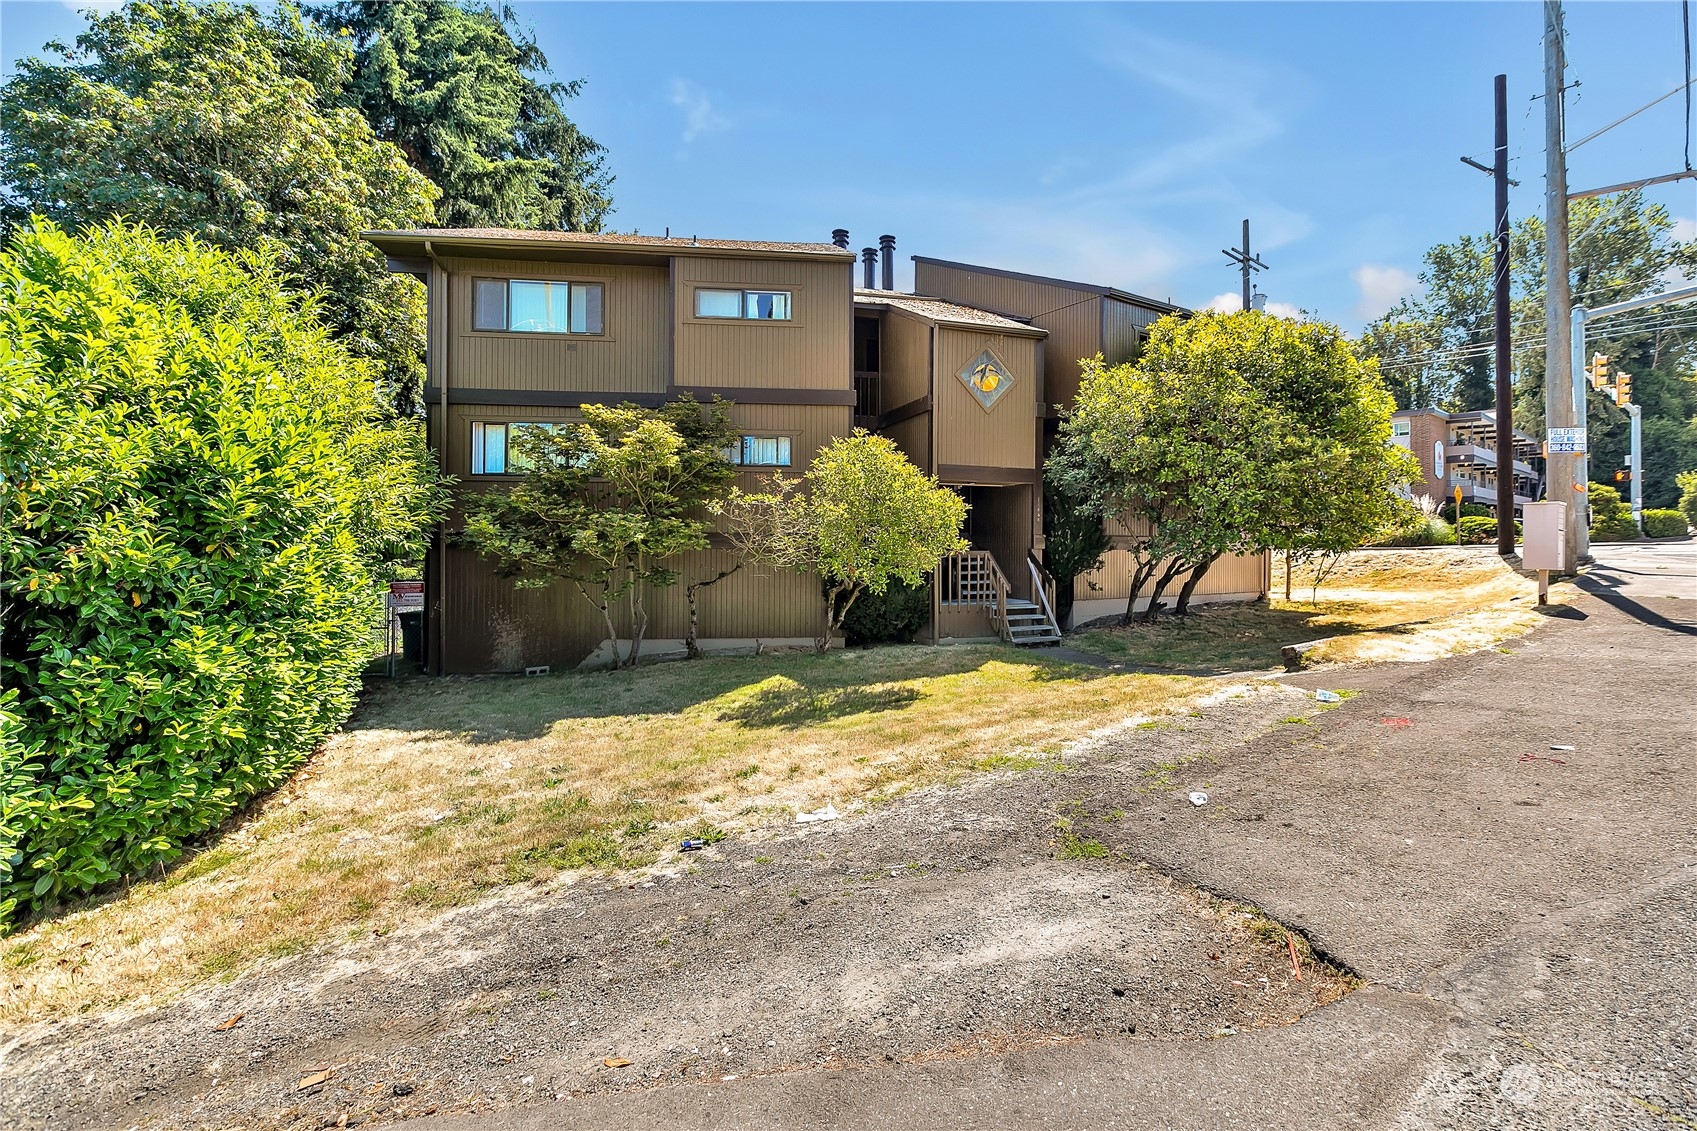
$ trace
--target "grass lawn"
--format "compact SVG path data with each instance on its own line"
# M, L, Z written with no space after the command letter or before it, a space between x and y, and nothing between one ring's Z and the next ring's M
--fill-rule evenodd
M325 942L394 928L500 889L583 868L615 869L653 863L690 835L715 839L729 830L793 822L795 810L879 797L969 771L1053 764L1064 742L1126 717L1180 709L1210 686L1184 677L1118 673L1063 663L1042 653L1001 647L901 648L695 661L620 673L420 680L374 685L350 723L294 779L203 850L160 876L25 928L0 943L1 1018L13 1024L124 1004L141 1006L207 977L233 975L263 959L293 954Z
M1276 560L1272 576L1279 593L1265 605L1200 606L1195 616L1163 619L1154 624L1090 629L1068 639L1067 644L1114 660L1198 674L1280 668L1280 647L1326 637L1336 638L1308 655L1311 663L1374 660L1425 660L1484 647L1531 629L1541 619L1533 607L1537 584L1506 567L1490 546L1400 551L1360 551L1347 556L1314 590L1312 571L1299 566L1293 573L1292 601L1282 600L1283 562Z

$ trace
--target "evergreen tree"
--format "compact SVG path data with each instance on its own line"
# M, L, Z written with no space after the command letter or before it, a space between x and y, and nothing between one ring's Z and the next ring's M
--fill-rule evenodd
M74 46L47 44L58 59L25 58L0 92L0 157L8 174L0 198L12 227L34 212L70 229L120 218L171 235L188 235L225 249L257 251L276 264L293 287L319 293L321 317L355 353L379 362L393 403L404 413L413 409L423 369L424 303L418 283L387 271L385 257L359 234L366 229L414 227L429 222L436 190L394 147L378 139L357 110L332 106L353 72L348 46L320 35L286 2L266 14L249 6L157 0L90 17Z
M439 225L598 231L611 207L603 147L582 133L565 115L561 103L579 93L582 80L550 83L532 76L548 73L548 62L532 37L516 32L505 10L447 0L394 0L390 2L342 2L312 9L327 28L350 33L354 51L354 70L348 93L380 136L398 145L412 164L442 190L436 215Z

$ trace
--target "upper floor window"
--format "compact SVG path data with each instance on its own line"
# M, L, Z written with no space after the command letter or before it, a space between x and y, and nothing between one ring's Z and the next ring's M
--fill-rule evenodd
M735 290L698 288L695 292L695 313L697 318L711 318L761 320L791 320L791 292L764 290Z
M741 438L740 444L729 449L724 453L731 463L745 466L792 466L792 445L790 436L766 436L746 435Z
M529 469L530 463L516 447L517 438L529 429L554 430L559 424L544 422L472 422L470 471L474 475L518 474Z
M1408 437L1411 432L1411 422L1405 419L1393 419L1392 424L1392 433L1393 437Z
M598 335L603 333L603 285L598 283L504 279L479 279L474 281L473 329L480 331Z

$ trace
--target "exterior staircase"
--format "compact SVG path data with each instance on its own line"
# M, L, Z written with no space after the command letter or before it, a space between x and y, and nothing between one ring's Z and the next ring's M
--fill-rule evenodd
M947 556L938 568L939 598L944 607L980 606L988 616L991 624L1004 641L1020 646L1032 647L1058 644L1063 637L1054 614L1054 581L1032 552L1028 552L1027 561L1031 591L1038 600L1033 601L1013 596L1011 585L993 555L985 550L972 550Z
M1009 598L1006 603L1004 618L1004 638L1019 646L1032 646L1057 644L1061 641L1062 635L1052 615L1041 604L1016 598Z

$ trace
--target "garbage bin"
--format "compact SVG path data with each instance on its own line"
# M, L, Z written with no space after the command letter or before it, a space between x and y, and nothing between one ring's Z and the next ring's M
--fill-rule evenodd
M423 663L423 625L424 615L422 610L404 610L397 614L400 627L403 659L418 663Z

